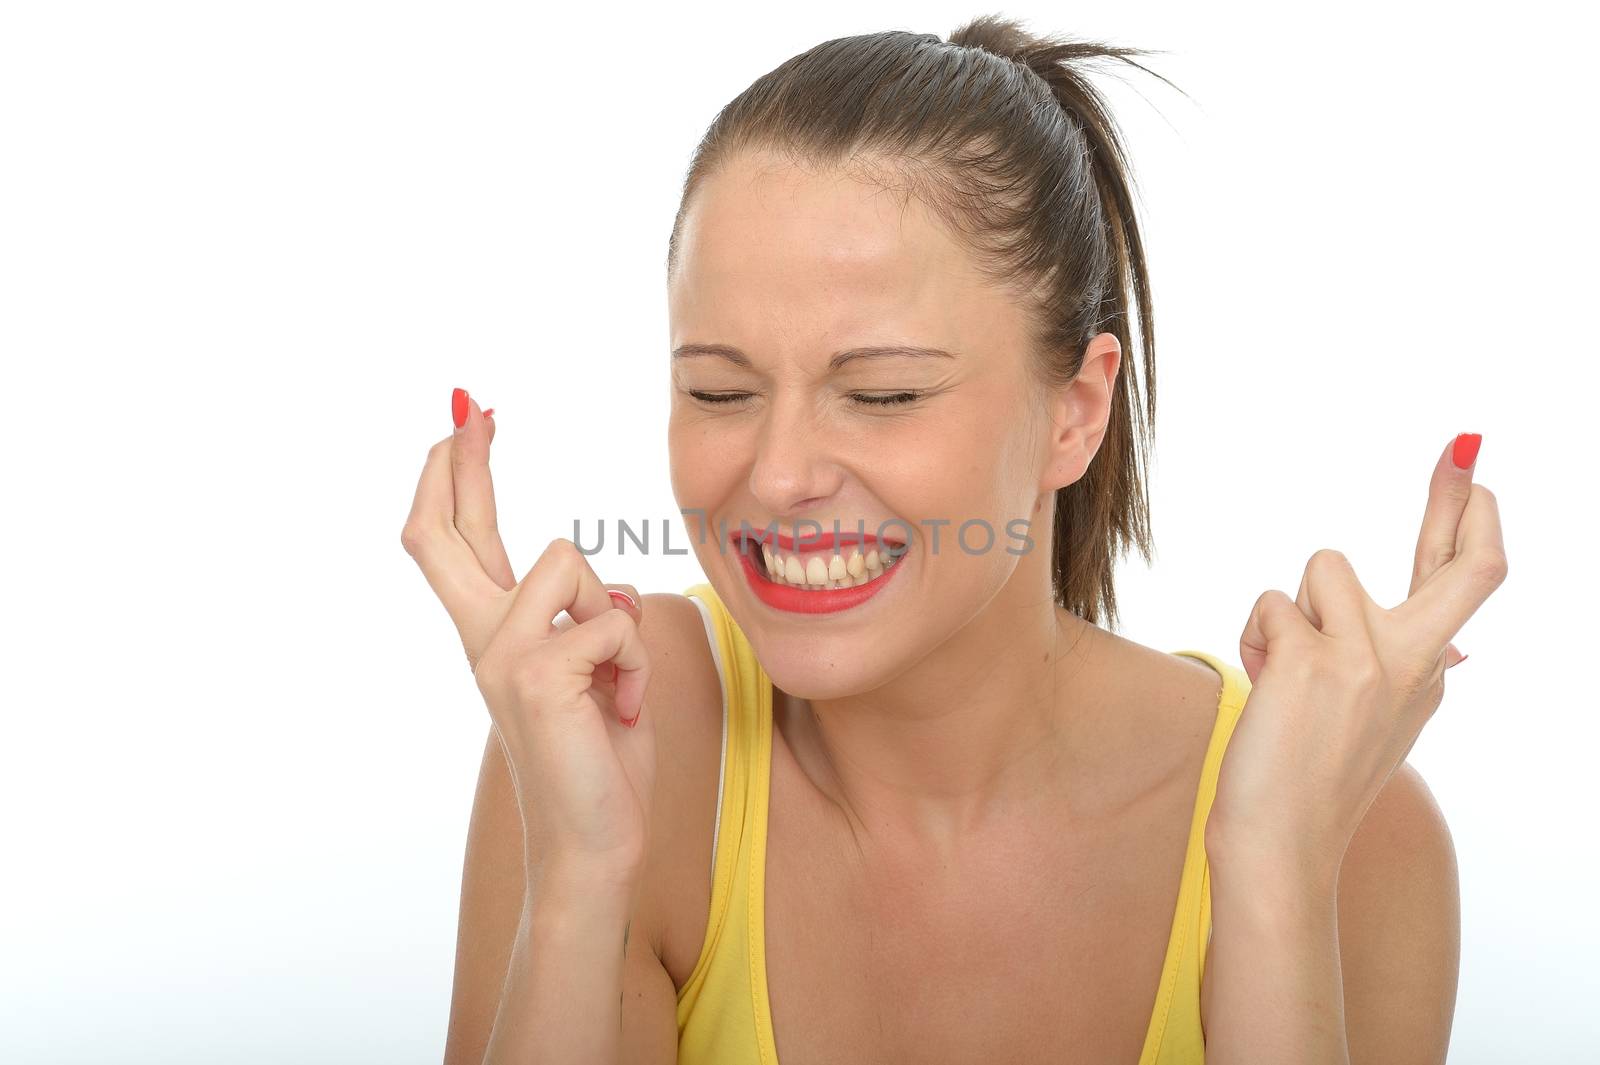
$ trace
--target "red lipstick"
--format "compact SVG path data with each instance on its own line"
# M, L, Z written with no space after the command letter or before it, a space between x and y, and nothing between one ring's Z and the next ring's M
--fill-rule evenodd
M762 573L754 557L763 542L774 545L779 549L794 551L795 537L762 529L750 529L747 536L736 533L729 536L739 556L741 567L754 594L766 604L776 609L801 614L835 613L860 605L880 592L898 571L907 564L903 557L879 575L863 584L847 588L806 590L772 581ZM822 550L846 544L859 544L866 548L883 543L886 551L891 542L882 540L871 534L842 532L837 536L824 532L814 538L802 535L803 551L814 549ZM898 549L904 546L895 542L892 547Z

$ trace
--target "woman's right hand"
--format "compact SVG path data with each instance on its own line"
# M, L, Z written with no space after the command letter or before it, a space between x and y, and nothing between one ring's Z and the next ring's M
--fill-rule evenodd
M494 425L463 392L453 403L461 427L430 450L401 539L455 623L509 765L523 821L531 877L555 877L563 890L582 892L602 886L630 888L645 860L656 765L654 723L642 710L650 663L639 630L639 596L627 585L605 586L571 540L554 539L520 583L516 583L497 529L487 452ZM555 618L564 610L571 621L558 624Z

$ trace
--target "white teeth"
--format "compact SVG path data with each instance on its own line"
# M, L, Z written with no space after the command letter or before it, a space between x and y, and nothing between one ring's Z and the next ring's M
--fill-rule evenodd
M819 587L826 586L828 582L828 567L821 557L813 556L806 562L805 573L805 579L808 584Z
M855 544L830 556L814 555L805 558L776 551L768 544L761 544L761 550L769 580L774 583L810 590L836 590L860 586L880 576L898 561L887 549L870 548L864 555Z

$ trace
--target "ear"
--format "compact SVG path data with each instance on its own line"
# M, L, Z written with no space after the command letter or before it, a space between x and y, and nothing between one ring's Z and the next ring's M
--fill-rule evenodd
M1103 332L1093 337L1087 346L1082 366L1072 381L1053 390L1047 400L1050 419L1045 443L1047 451L1040 491L1052 492L1081 478L1100 447L1108 425L1122 353L1119 341L1113 333Z

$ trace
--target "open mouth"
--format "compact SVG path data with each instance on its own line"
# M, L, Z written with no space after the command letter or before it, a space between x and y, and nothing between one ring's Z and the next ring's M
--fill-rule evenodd
M906 545L873 537L841 536L833 543L834 537L824 536L798 550L788 550L780 545L776 548L758 531L752 536L736 536L739 550L750 562L759 576L771 583L808 592L837 592L843 588L858 588L893 570L906 551Z
M746 529L729 536L752 588L764 602L780 609L804 613L830 612L854 606L876 594L893 574L905 566L906 543L862 533L823 534L798 540L763 529Z

